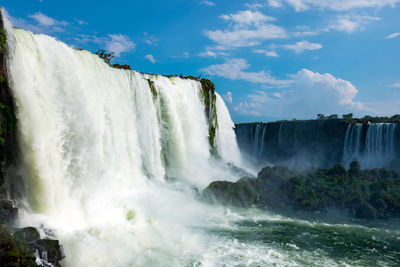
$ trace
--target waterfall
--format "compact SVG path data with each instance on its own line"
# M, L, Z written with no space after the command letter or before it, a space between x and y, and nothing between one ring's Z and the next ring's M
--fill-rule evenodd
M254 158L255 159L261 159L263 155L264 151L264 147L267 124L257 123L255 127L255 131L252 137L251 144L252 148L251 149L251 154Z
M373 123L366 125L367 129L365 136L363 136L363 124L349 124L346 133L344 144L343 163L348 166L352 160L358 160L363 168L367 168L384 167L391 163L391 162L395 157L395 148L396 134L397 123Z
M26 198L21 200L28 213L21 220L21 225L44 225L53 229L64 246L67 266L101 266L162 265L167 262L171 265L189 265L207 246L202 235L192 231L191 227L200 224L216 214L223 217L222 211L214 211L195 199L196 188L202 189L215 179L232 180L238 179L224 161L240 167L241 158L233 129L234 125L221 98L217 94L216 109L218 124L216 135L216 149L223 161L214 159L210 152L208 120L206 116L201 84L193 80L144 74L134 71L111 68L97 56L87 51L74 49L48 36L10 28L8 32L10 82L15 100L21 158L20 171L26 186Z

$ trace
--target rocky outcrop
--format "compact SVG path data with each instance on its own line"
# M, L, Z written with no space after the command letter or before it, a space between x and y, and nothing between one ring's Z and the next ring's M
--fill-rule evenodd
M210 184L203 192L204 199L210 202L247 208L251 206L278 211L301 210L313 212L324 212L332 208L342 210L360 219L373 219L378 218L383 219L400 216L400 173L383 169L361 170L359 163L353 161L348 171L343 165L337 164L331 169L320 169L314 172L302 173L295 173L285 167L276 166L264 168L255 179L244 178L235 183L223 181L217 181Z

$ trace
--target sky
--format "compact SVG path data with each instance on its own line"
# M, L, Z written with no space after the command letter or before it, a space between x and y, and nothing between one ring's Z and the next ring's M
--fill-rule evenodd
M217 92L222 95L235 122L270 121L285 119L307 119L316 118L316 114L343 114L352 113L359 118L365 115L380 116L390 116L400 113L400 0L251 0L247 1L233 0L152 0L142 1L115 0L111 1L73 0L64 1L46 0L0 0L0 5L5 7L11 18L13 25L37 33L47 34L74 47L95 52L100 49L115 53L114 63L129 64L137 71L148 73L193 75L211 79L215 83Z

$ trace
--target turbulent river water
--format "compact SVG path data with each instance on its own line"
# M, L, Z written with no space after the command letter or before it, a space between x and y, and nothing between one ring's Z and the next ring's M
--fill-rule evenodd
M42 236L58 238L63 245L66 257L61 263L66 266L288 266L380 265L384 266L400 264L400 233L395 222L364 225L358 221L334 222L319 218L308 220L275 214L255 209L244 210L207 204L200 200L199 192L214 180L238 180L241 174L232 165L254 174L258 171L247 165L239 152L231 118L220 96L216 95L217 131L215 137L215 154L209 148L209 121L205 113L204 94L200 83L192 80L146 74L112 68L91 52L74 49L46 35L37 35L21 29L14 29L6 19L9 54L9 67L11 85L16 105L20 158L19 174L26 184L26 193L19 203L26 211L19 222L20 226L32 225L41 229ZM155 86L156 92L152 91L151 84Z

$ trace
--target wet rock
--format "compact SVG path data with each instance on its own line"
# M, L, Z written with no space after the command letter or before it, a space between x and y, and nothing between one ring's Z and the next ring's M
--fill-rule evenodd
M203 192L203 197L207 200L213 202L218 202L227 205L232 205L242 207L249 207L257 202L261 194L262 187L260 181L257 179L245 177L234 183L226 181L217 181L210 184Z
M117 63L115 64L113 64L112 67L120 69L124 69L131 70L131 69L130 65L126 64L121 65Z
M18 229L14 232L14 237L17 241L18 242L22 243L23 242L29 243L40 239L40 234L38 230L36 228L32 227L28 227L24 228Z
M6 224L11 223L17 218L18 214L18 209L14 207L12 201L4 199L2 200L0 200L0 224Z
M24 266L28 267L33 266L39 266L35 262L35 258L33 254L30 250L23 246L19 246L10 233L8 229L0 225L0 266Z
M38 252L40 256L40 258L54 265L55 266L61 266L59 263L65 256L63 252L63 249L58 240L46 239L41 239L36 241L35 240L34 247Z

